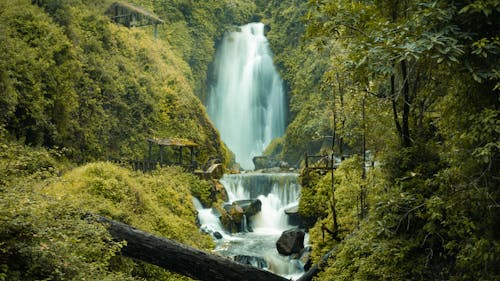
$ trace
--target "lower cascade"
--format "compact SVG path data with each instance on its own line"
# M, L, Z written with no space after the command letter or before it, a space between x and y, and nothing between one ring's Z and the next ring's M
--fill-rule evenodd
M221 215L211 208L205 208L195 199L195 205L198 210L198 216L202 230L213 235L216 242L215 252L221 255L229 257L236 261L268 270L285 278L298 279L304 272L304 265L300 259L300 254L285 256L278 253L276 243L283 232L297 227L289 218L285 211L297 206L301 188L297 181L298 175L293 173L278 173L274 174L252 173L224 175L221 181L225 188L228 196L228 201L225 205L226 210L240 204L250 216L243 215L239 224L230 229L221 223ZM256 212L248 211L248 208L252 208L252 203L261 209ZM307 234L303 243L307 244Z

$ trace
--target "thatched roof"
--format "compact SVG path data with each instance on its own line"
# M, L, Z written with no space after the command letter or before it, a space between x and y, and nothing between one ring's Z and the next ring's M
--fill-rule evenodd
M177 138L160 139L156 138L149 138L148 141L149 142L163 146L170 146L189 147L194 147L198 146L197 144L192 141L187 139Z

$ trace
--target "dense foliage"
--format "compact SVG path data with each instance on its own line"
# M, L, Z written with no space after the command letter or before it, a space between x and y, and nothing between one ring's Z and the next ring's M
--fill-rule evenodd
M499 166L499 69L500 55L498 25L500 7L496 1L448 2L444 1L310 1L307 9L302 11L302 20L308 27L299 46L303 51L291 59L282 59L285 70L293 72L284 76L292 87L291 100L292 120L282 144L282 156L293 162L301 159L303 153L330 152L331 140L317 143L326 136L335 136L334 154L361 154L364 135L367 148L375 155L378 165L362 177L362 166L344 162L335 173L335 203L332 208L331 175L313 175L305 173L306 184L302 196L300 210L304 215L316 217L316 225L310 231L316 257L337 245L336 252L327 269L317 280L499 280L500 240L497 221L500 217ZM366 186L368 216L362 216L359 197ZM335 207L339 229L332 229L333 211ZM285 26L293 25L287 20L274 17L274 21ZM290 1L289 5L307 6L305 2ZM341 180L350 169L350 181ZM282 35L289 43L295 39ZM344 239L339 243L334 238Z
M104 13L112 1L8 0L0 2L0 154L0 280L81 279L110 280L176 280L185 278L115 255L123 244L112 240L103 227L86 214L98 213L200 248L210 249L212 241L197 230L190 192L210 205L212 185L172 167L145 175L100 161L74 168L74 164L113 157L142 158L146 151L145 137L186 137L202 145L198 158L202 162L216 156L226 162L230 158L201 103L211 82L210 65L218 43L226 29L258 19L271 26L267 34L287 89L290 109L288 131L265 151L295 165L300 165L305 153L332 153L347 157L334 172L302 172L303 189L299 210L311 222L310 235L314 261L334 247L336 251L316 280L500 280L500 250L499 107L500 75L499 2L494 0L468 1L379 0L373 1L317 0L129 1L154 12L167 23L158 27L158 38L153 38L153 27L127 28L113 23ZM363 147L370 150L375 162L364 171Z
M65 166L61 165L60 156L57 152L31 148L15 142L1 143L2 149L0 155L0 193L1 227L0 234L0 280L140 280L144 278L151 280L182 280L187 279L153 266L120 257L117 253L124 244L112 240L104 226L93 219L92 214L98 214L127 223L146 231L203 249L209 249L213 247L211 238L201 233L196 224L196 211L193 206L190 191L192 187L203 185L197 178L176 168L164 169L149 175L138 173L104 162L93 163L70 170Z
M191 56L181 52L202 50L206 60L193 60L206 67L211 49L204 48L188 49L177 41L167 40L155 40L151 28L130 29L113 23L104 13L111 2L103 1L60 1L56 0L36 1L37 5L32 5L31 1L10 0L0 2L0 13L4 19L0 24L1 35L0 58L2 65L0 72L0 107L1 111L0 124L6 128L11 135L31 145L41 145L49 147L66 147L67 156L78 162L112 157L143 158L147 147L145 139L149 137L182 137L191 139L200 144L199 162L203 162L212 157L217 157L224 160L227 154L200 101L194 94L194 89L199 88L201 76L189 66ZM165 28L161 30L173 37L196 31L201 33L203 28L184 30ZM215 30L208 39L213 50ZM216 13L212 10L199 9L208 13ZM182 18L175 22L187 24ZM171 9L180 9L177 5Z

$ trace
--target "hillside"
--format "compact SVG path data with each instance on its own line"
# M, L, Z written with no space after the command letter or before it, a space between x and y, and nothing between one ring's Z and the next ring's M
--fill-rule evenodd
M0 123L15 139L22 139L29 145L64 148L67 156L77 162L114 157L143 158L147 146L145 139L149 137L181 137L190 139L201 144L200 163L212 157L227 159L226 152L197 95L201 96L201 90L205 84L206 70L213 54L215 39L223 32L224 19L220 19L218 26L206 26L209 22L201 19L213 17L219 7L191 7L192 11L185 11L186 6L181 3L161 6L162 10L154 9L167 22L159 27L158 40L153 37L152 27L129 28L114 23L104 14L111 1L37 1L38 5L33 5L28 1L5 1L0 4L0 12L5 20L1 24L2 35L1 52L2 69L0 75L2 93L0 104L2 114ZM238 15L239 9L235 7L234 15Z

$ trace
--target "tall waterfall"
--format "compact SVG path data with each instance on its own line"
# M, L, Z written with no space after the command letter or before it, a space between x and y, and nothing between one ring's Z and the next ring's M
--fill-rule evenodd
M214 69L216 77L216 83L212 87L208 98L207 107L209 115L220 132L222 139L235 154L237 162L245 169L254 169L252 158L261 154L267 145L275 138L283 135L285 128L285 101L282 81L274 66L268 42L264 34L264 23L251 23L240 27L240 31L226 32L221 45L216 54L214 65Z

